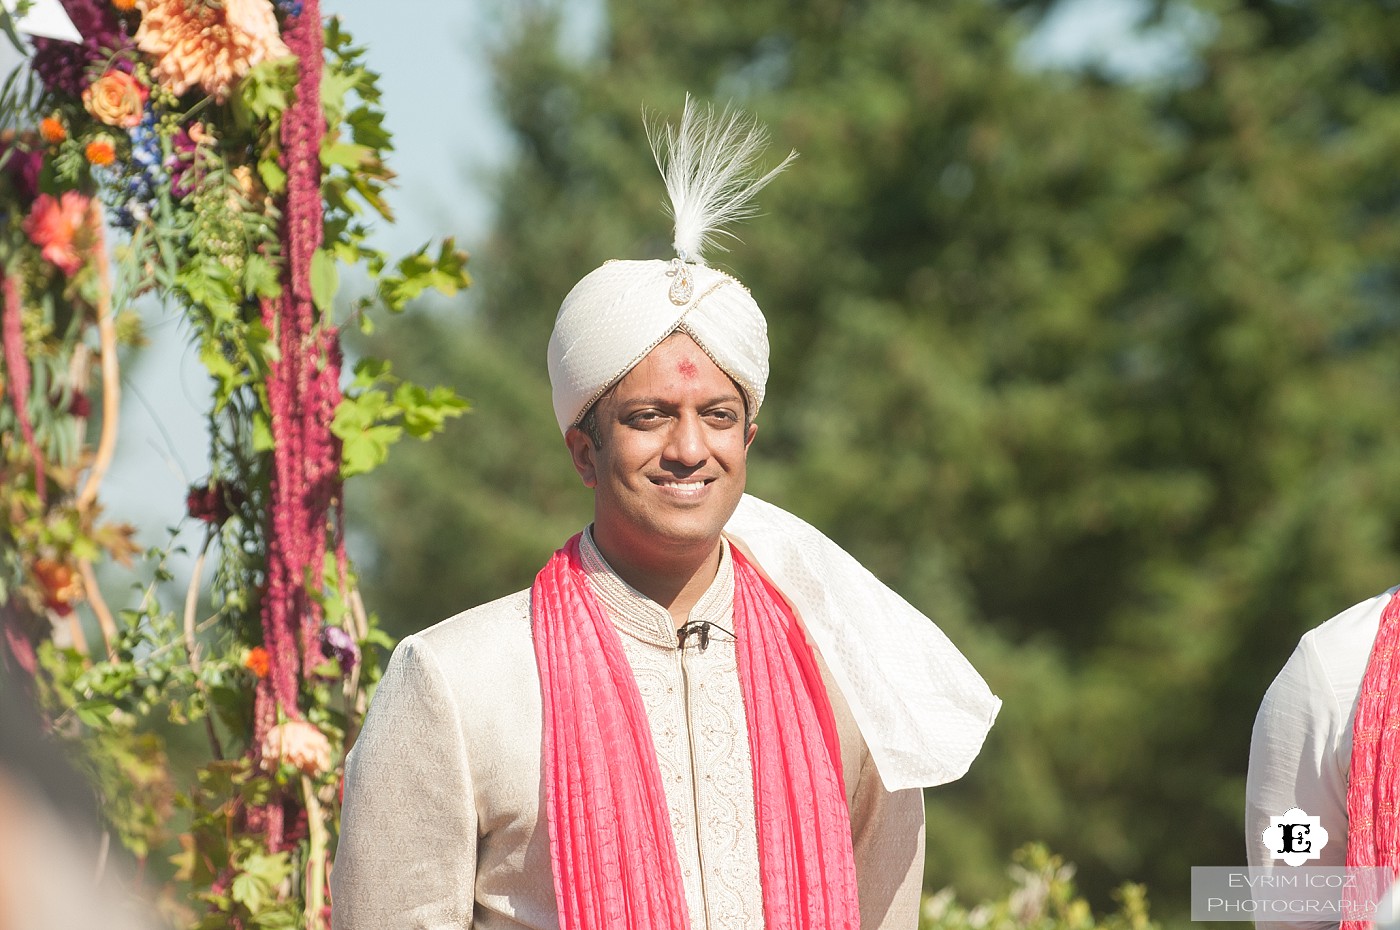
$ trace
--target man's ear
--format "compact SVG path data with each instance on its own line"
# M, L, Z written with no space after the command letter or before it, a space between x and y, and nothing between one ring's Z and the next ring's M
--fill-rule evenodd
M748 424L745 440L745 451L747 452L753 442L758 430L758 426L756 422Z
M566 432L564 437L571 456L572 463L586 487L595 488L597 484L596 450L590 437L582 430L577 427L570 427Z

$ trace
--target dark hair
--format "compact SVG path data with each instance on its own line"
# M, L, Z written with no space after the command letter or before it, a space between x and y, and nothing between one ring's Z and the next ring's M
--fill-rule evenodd
M598 425L596 413L597 409L597 401L588 408L577 424L577 428L583 432L590 440L595 450L601 447L601 432Z

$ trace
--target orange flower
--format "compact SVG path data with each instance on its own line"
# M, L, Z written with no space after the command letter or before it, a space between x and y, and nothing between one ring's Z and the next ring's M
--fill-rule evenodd
M54 117L46 117L40 123L40 134L45 141L51 144L56 144L63 141L67 136L67 132L62 122Z
M128 12L136 8L136 4L135 0L112 0L112 5L118 10L124 12Z
M331 748L328 740L320 730L308 722L294 720L278 724L267 733L261 745L261 761L264 771L274 772L283 760L288 762L305 775L316 777L331 769Z
M70 565L47 558L36 559L31 569L43 589L45 605L62 615L71 613L73 604L82 598L82 586L80 578Z
M140 125L149 91L133 76L123 71L109 70L82 91L82 99L85 109L97 120L111 126L130 128Z
M285 57L292 54L280 37L274 12L269 0L224 0L220 3L190 3L185 0L135 0L143 15L136 37L137 47L156 61L151 75L160 85L178 97L197 86L220 102L226 99L234 83L260 62Z
M85 156L90 163L99 166L107 166L112 164L116 158L115 148L111 140L105 136L100 136L87 144L85 148Z
M40 247L43 258L62 270L67 275L73 275L82 265L79 247L86 244L84 235L90 199L76 191L66 191L57 199L48 194L40 194L36 199L29 215L23 223L23 229L34 244Z
M255 646L250 649L243 662L244 666L253 672L256 677L260 679L266 678L270 670L270 655L263 646Z

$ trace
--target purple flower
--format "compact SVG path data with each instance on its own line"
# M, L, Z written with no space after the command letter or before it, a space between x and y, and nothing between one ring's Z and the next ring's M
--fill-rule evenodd
M358 663L360 656L360 651L351 634L342 627L334 625L327 625L322 629L321 640L325 653L338 659L342 672L348 674Z
M83 40L80 44L35 36L33 40L35 52L32 58L33 68L48 89L79 97L89 82L87 73L90 66L97 63L120 68L124 52L132 48L132 39L123 31L122 23L108 0L60 0Z
M43 153L39 150L32 150L22 143L0 141L0 183L8 182L25 208L32 203L39 193L39 181L43 163Z
M165 161L165 167L170 171L171 193L176 199L185 199L197 189L205 173L205 168L201 163L202 157L198 150L200 141L204 138L203 127L195 123L196 128L193 134L185 127L180 127L171 139L171 153Z

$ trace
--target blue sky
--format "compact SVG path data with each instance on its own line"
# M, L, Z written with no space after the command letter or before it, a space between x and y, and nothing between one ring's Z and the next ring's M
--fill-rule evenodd
M424 0L396 0L392 3L363 0L333 0L322 7L325 15L339 15L358 45L366 46L369 66L380 74L386 120L397 145L390 165L398 174L397 187L390 199L399 221L393 226L380 224L375 244L394 253L406 252L429 240L452 234L469 247L486 233L490 218L489 174L509 156L508 137L491 104L489 42L496 29L491 6L481 3L445 4ZM185 490L207 474L204 411L208 404L209 383L174 313L149 304L142 309L151 346L126 364L120 451L102 493L112 516L135 523L146 546L164 543L166 527L177 525L183 515Z

